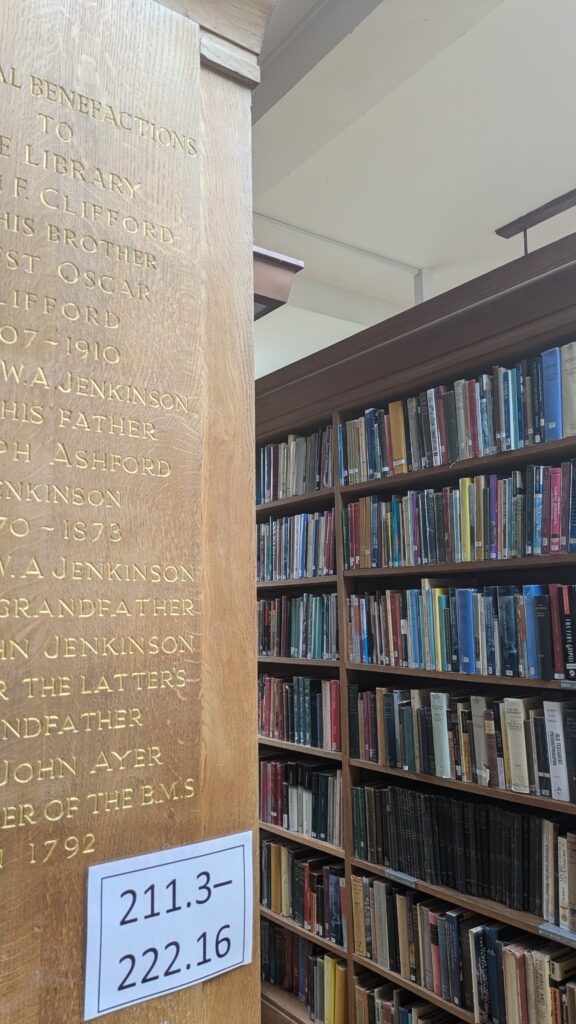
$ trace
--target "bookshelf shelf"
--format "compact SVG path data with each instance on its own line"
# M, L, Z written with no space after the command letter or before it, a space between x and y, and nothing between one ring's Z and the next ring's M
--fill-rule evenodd
M260 910L261 916L281 926L305 939L310 942L318 945L341 957L346 958L347 953L345 948L338 945L324 938L312 933L292 920L274 912L261 905Z
M327 488L312 492L258 505L256 507L258 521L276 515L285 513L289 515L304 511L313 510L324 507L328 503L334 500L334 488Z
M336 574L317 577L310 577L298 579L281 580L257 582L257 591L281 590L294 588L305 589L317 587L336 587L337 583L337 578Z
M257 591L263 598L275 589L291 596L309 587L317 596L334 588L338 596L339 662L259 656L259 672L340 678L341 755L259 737L261 757L273 750L336 762L342 778L343 850L262 822L262 831L344 860L348 943L347 962L348 1008L345 1024L357 1024L353 980L360 971L373 972L468 1024L475 1018L420 986L355 954L352 879L360 872L382 877L523 932L575 948L576 937L538 917L493 901L464 894L355 857L352 787L376 781L437 796L448 793L486 812L488 800L503 821L513 811L557 820L562 838L576 818L576 804L394 769L350 756L350 703L359 688L440 689L499 700L503 697L576 698L576 680L556 678L541 679L449 672L353 662L349 645L348 598L363 591L419 589L422 578L439 578L439 586L472 587L562 584L567 618L574 620L571 586L576 586L576 553L410 566L345 569L343 511L360 497L403 495L428 488L458 487L458 479L493 474L504 477L532 465L554 468L576 459L576 436L345 486L340 485L337 439L343 424L369 409L389 407L382 427L388 452L397 465L413 450L438 450L439 444L455 454L453 404L464 394L464 421L475 443L475 423L480 437L491 402L495 418L486 424L490 437L516 432L546 422L545 403L555 412L560 381L553 379L555 391L544 391L544 362L537 359L545 350L565 345L576 337L576 234L388 320L257 382L256 429L258 446L332 425L334 487L258 507L257 521L309 510L334 508L336 574L332 577L261 583ZM567 503L576 485L573 475L546 473L524 478L524 503L510 504L519 496L516 480L500 492L501 505L494 514L489 492L486 505L498 529L525 530L528 513L533 527L541 522L543 536L571 532ZM541 672L548 674L570 664L570 622L556 620L552 667L543 631L545 600L538 607L537 646ZM264 1024L294 1024L308 1019L307 1011L296 998L266 985L263 994ZM519 601L506 621L507 641L528 643L525 611ZM363 444L355 427L348 435L350 462L364 455ZM388 617L396 616L396 634L401 634L404 604L389 602ZM483 622L484 604L473 606L473 631ZM543 856L557 857L556 839L547 838ZM363 509L354 530L367 529ZM455 381L476 379L457 392ZM570 397L570 423L573 430L575 415ZM492 374L490 387L479 375ZM501 719L494 715L495 727L501 730ZM498 609L501 646L504 635ZM365 453L371 458L369 433Z
M482 474L497 473L529 464L546 464L550 462L558 462L576 456L576 437L572 436L556 441L528 446L510 451L500 452L494 455L459 461L451 464L385 477L350 485L343 486L339 488L344 504L350 499L375 494L385 494L422 488L464 477Z
M306 846L339 859L343 858L345 854L344 849L323 841L309 837L300 833L294 832L275 825L260 821L260 830L278 836L286 840Z
M520 677L492 676L413 669L395 666L388 666L347 662L346 667L347 671L376 673L382 675L393 675L412 679L413 686L426 687L428 683L420 681L430 679L447 683L454 682L465 682L473 686L499 686L503 688L514 687L557 690L562 689L576 689L576 681L555 679L545 680L524 679Z
M511 791L481 786L456 780L441 778L436 776L411 772L406 772L401 769L391 768L377 764L371 761L350 758L350 767L373 771L378 774L397 777L428 785L465 792L473 796L509 801L526 807L539 808L564 814L576 815L576 804L555 800L551 798L515 793Z
M369 959L354 953L353 959L356 964L413 993L441 1008L455 1017L470 1024L474 1024L474 1013L458 1007L440 997L430 990L411 981L398 973L386 969Z
M258 663L264 665L298 666L319 667L329 669L338 669L340 665L340 661L317 659L309 659L287 658L258 655Z
M568 554L564 554L464 562L458 563L441 563L413 566L389 567L370 569L345 570L343 574L345 579L354 580L365 580L402 576L412 576L425 577L442 575L467 574L471 575L488 572L492 573L524 571L534 570L540 573L543 569L568 568L576 567L576 554Z
M410 879L410 876L404 876L413 883L412 887L417 890L445 900L456 906L462 907L486 915L488 919L492 918L536 935L540 934L544 920L536 915L521 911L517 911L502 904L479 897L467 895L447 887L434 885L419 879ZM376 865L359 858L351 857L351 865L364 871L372 873L395 881L399 881L398 872L380 865Z
M259 744L277 749L289 751L299 755L309 755L321 758L327 758L339 761L342 761L342 752L331 751L327 751L321 748L302 745L259 735L258 740Z
M282 1024L310 1024L309 1014L303 1002L299 1000L297 996L285 991L279 986L264 982L262 982L262 1024L271 1024L281 1020Z

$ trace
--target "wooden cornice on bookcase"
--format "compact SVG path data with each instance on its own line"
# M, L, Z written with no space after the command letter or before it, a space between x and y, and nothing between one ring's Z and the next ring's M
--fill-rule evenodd
M219 0L218 4L212 0L156 0L182 15L195 21L204 29L239 45L256 55L260 54L264 33L277 0Z
M501 361L503 349L508 360L543 349L553 339L568 338L576 329L576 237L575 233L391 318L330 347L257 380L257 441L276 439L297 427L299 431L330 419L333 411L363 410L367 400L371 404L411 394Z

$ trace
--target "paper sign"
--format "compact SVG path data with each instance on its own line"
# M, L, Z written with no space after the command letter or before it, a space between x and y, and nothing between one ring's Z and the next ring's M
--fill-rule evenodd
M90 867L88 878L87 948L84 1020L90 1020L127 1006L187 987L251 962L252 954L253 876L252 871L252 832L243 833Z

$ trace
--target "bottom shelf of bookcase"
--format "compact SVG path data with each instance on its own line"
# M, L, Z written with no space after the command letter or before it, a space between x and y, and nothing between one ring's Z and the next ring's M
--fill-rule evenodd
M280 987L262 982L262 1024L309 1024L309 1014L303 1003L293 994L285 991Z
M415 983L405 978L401 975L383 968L371 960L355 954L353 959L356 964L417 995L428 1002L440 1007L468 1024L474 1024L474 1014L456 1006L440 997L426 988Z

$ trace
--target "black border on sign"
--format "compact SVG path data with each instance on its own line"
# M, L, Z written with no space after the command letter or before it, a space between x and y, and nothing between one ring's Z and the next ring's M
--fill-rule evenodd
M189 987L225 973L244 964L246 945L246 877L245 844L241 843L233 846L227 846L205 853L165 861L161 864L103 875L100 880L99 951L98 978L98 1013L106 1013L155 998ZM242 853L243 917L243 946L240 960L221 969L205 975L200 978L167 988L149 995L110 1006L102 1007L101 1002L102 945L103 937L103 888L104 882L110 879L170 866L233 851L239 849Z

